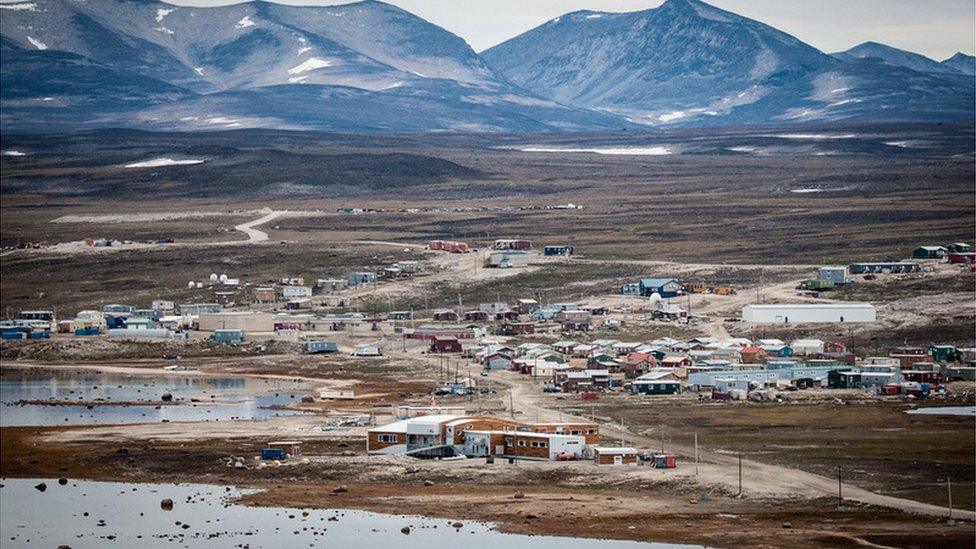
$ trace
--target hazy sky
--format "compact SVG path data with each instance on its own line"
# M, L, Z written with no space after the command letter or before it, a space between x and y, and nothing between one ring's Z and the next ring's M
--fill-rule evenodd
M976 52L976 2L972 0L710 0L713 5L769 24L827 52L841 51L868 40L880 42L926 55L941 60L959 51L969 54ZM386 0L462 37L478 52L565 13L583 9L599 11L633 11L659 6L663 0ZM240 3L234 0L167 0L175 4L204 6ZM282 3L302 5L333 5L349 2L305 0L278 0Z

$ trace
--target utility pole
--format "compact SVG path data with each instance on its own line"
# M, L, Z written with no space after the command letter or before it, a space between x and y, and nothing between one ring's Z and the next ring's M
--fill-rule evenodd
M843 511L844 509L842 491L842 471L839 465L837 469L838 491L838 511Z
M738 455L738 497L742 497L742 458L741 451Z
M955 521L953 517L953 507L951 487L951 479L947 476L948 501L949 507L949 515L947 523L951 526L955 526Z
M662 423L661 428L661 453L663 454L665 451L665 443L664 430L664 426Z
M699 454L698 435L697 431L694 435L695 457L694 455L695 463L695 475L698 476L699 472Z
M513 399L511 390L509 391L510 403L510 410L511 418L515 419L514 418L514 414Z

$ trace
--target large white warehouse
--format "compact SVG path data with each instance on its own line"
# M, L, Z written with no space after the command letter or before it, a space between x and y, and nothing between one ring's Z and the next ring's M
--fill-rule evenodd
M752 304L744 306L742 310L742 320L748 322L770 324L810 323L859 323L876 321L876 311L873 305L866 303L825 303L823 304Z

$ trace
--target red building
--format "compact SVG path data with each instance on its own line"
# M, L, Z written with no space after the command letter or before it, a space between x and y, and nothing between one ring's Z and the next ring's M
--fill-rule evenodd
M535 334L535 324L526 322L522 323L516 322L510 322L503 325L502 330L504 335L510 335Z
M499 239L494 242L491 247L492 250L511 250L528 251L533 248L533 244L531 240L511 239Z
M437 321L448 322L454 322L459 320L459 315L455 311L449 310L442 310L440 311L436 311L433 315L433 319Z
M433 353L459 353L463 350L460 342L457 338L450 336L435 336L432 341L430 346L429 351Z
M464 320L468 322L472 322L487 321L489 317L487 312L479 310L472 310L464 313Z
M976 252L957 252L953 253L950 253L946 256L949 263L957 264L958 263L972 263L976 262Z

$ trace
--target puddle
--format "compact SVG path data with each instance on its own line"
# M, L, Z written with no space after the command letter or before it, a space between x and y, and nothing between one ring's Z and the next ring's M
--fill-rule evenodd
M462 521L463 527L455 529L450 520L346 510L309 510L242 506L232 502L244 492L238 489L209 485L179 484L136 484L71 480L63 487L54 479L4 479L0 491L0 525L4 548L69 546L74 549L114 547L180 547L189 548L230 547L269 548L292 547L337 547L419 549L432 547L469 548L560 549L635 548L656 549L689 548L698 546L507 534L494 531L490 524ZM173 500L172 511L163 511L159 505L164 498ZM47 489L42 493L33 487L43 480ZM410 534L400 532L403 527L410 527Z
M244 377L222 377L118 374L83 370L3 368L0 372L0 426L29 426L203 421L258 420L301 412L268 408L298 402L309 386L301 382ZM161 403L162 396L167 393L173 395L173 403ZM34 401L53 402L57 405L34 403Z

